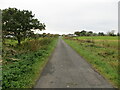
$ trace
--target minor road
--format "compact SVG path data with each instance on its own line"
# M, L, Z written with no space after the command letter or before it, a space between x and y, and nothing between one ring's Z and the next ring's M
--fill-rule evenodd
M112 85L111 85L100 75L95 71L92 68L90 64L89 64L79 55L69 46L61 39L59 39L57 46L48 63L44 69L39 80L37 82L34 88L112 88Z

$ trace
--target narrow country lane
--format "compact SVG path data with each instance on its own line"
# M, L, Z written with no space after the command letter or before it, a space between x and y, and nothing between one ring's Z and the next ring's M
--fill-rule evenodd
M44 69L41 75L41 76L37 82L34 88L112 88L112 84L111 86L104 78L91 68L91 65L89 64L79 55L69 46L60 38L58 41L58 42L57 46L50 59L48 63Z

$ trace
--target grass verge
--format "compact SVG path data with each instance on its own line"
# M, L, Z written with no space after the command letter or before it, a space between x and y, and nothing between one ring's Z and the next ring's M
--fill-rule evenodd
M74 40L66 39L63 40L69 45L76 51L86 60L91 64L92 64L93 68L94 68L109 81L110 81L113 86L118 87L119 87L120 79L118 77L118 52L113 50L113 51L107 48L102 47L94 45L95 44L85 43L87 42L82 43L84 42L79 42Z
M37 40L29 42L25 42L23 46L21 44L21 47L18 47L18 50L22 48L23 48L22 53L18 52L20 53L13 55L10 56L8 53L9 57L10 58L4 58L5 65L4 63L3 67L3 75L2 73L3 77L2 87L3 89L12 88L32 88L34 85L40 74L40 73L44 67L48 60L48 58L51 54L56 45L57 41L57 38L51 38L53 39L47 38L45 39L43 39L39 41ZM24 52L23 54L23 50L25 50ZM35 48L38 47L40 48ZM6 63L7 61L7 65ZM26 48L28 49L25 49Z

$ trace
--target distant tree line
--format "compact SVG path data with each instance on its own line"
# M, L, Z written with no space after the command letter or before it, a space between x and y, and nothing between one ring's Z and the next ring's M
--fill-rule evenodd
M52 34L48 33L45 33L41 34L35 34L31 35L32 38L37 39L39 37L44 37L42 38L49 37L57 37L61 35L57 34Z
M83 31L78 31L74 32L75 35L80 36L120 36L120 33L115 34L115 30L113 30L106 33L108 34L103 33L105 32L94 33L93 31L89 31L81 30Z

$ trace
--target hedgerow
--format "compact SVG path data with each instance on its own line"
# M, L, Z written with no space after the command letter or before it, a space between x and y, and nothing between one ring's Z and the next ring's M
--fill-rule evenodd
M34 85L36 80L38 77L40 72L40 68L43 68L45 64L47 61L48 56L50 56L50 54L55 46L56 41L57 40L53 38L51 39L45 38L47 39L39 40L41 41L36 41L38 45L39 44L40 45L39 49L37 48L39 50L32 51L33 50L30 48L34 48L33 47L29 47L29 51L30 50L32 50L28 52L27 53L24 51L26 53L19 53L15 55L12 56L12 58L16 58L19 60L12 61L11 59L12 62L8 64L4 64L3 67L3 78L2 87L3 89L12 88L30 88ZM24 44L27 45L23 47L25 47L30 46L30 42L29 44ZM35 45L35 40L34 43ZM28 43L27 41L26 43Z

